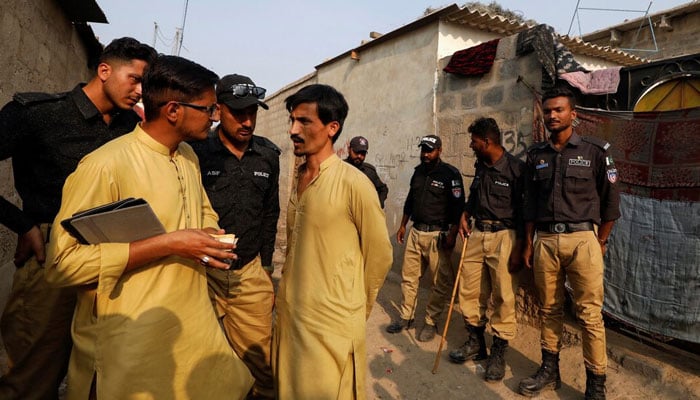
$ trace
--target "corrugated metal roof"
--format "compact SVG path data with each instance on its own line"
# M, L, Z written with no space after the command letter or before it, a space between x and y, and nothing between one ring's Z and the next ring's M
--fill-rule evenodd
M531 28L535 25L529 25L497 15L481 11L475 8L467 7L461 8L455 4L452 4L370 41L327 60L316 66L316 69L342 58L349 56L354 52L359 53L363 50L411 31L437 20L442 19L454 23L467 26L471 28L500 34L504 36L510 36ZM616 63L622 66L632 66L649 62L640 57L606 46L601 46L586 42L580 39L567 36L558 35L558 40L566 46L574 53L589 56Z
M87 22L108 23L106 16L95 0L56 0L56 1L66 13L71 22Z
M505 36L509 36L531 28L532 26L508 19L499 15L494 15L472 8L466 7L447 16L446 20L481 30L502 34ZM559 41L575 54L579 54L594 57L613 62L623 66L632 66L642 64L648 61L639 57L608 46L601 46L586 42L578 38L574 38L564 35L557 35Z

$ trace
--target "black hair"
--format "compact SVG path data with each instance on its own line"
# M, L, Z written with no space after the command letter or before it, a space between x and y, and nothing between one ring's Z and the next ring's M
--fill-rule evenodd
M566 87L555 87L545 92L542 97L542 104L547 100L552 99L558 97L566 97L569 101L570 106L572 110L576 107L576 99L574 93Z
M147 70L144 76L142 84L142 99L144 106L146 121L150 121L158 116L158 109L165 103L172 101L190 102L201 97L206 90L214 90L214 85L218 81L218 77L215 73L196 63L179 56L159 55Z
M501 133L499 128L496 122L493 118L489 118L481 117L474 121L468 128L468 132L474 136L481 138L483 140L489 139L493 142L500 145L501 143Z
M325 126L334 121L338 122L340 127L332 139L334 144L342 132L344 121L349 111L349 107L343 95L332 86L320 84L314 84L305 87L285 99L286 110L291 113L299 104L306 103L316 103L318 116Z
M157 52L152 47L142 43L135 39L128 37L123 37L121 38L115 39L107 46L105 48L99 58L97 65L101 63L108 63L111 61L129 62L135 59L144 61L150 64L157 58Z

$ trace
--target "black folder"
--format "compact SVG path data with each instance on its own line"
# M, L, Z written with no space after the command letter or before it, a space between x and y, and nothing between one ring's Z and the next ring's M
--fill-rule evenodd
M81 243L86 244L111 243L128 243L165 233L165 229L147 202L141 198L127 198L118 201L75 213L72 217L61 221L61 225Z

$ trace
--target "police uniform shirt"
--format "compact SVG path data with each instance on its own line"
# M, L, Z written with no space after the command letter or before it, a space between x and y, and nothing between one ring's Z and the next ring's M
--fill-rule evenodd
M247 264L260 254L262 266L271 266L279 212L279 149L270 141L258 136L252 137L246 150L240 160L227 149L221 141L217 129L211 131L206 140L190 143L197 154L199 159L203 185L215 211L219 214L219 226L238 237L236 252L240 261L240 266Z
M405 202L403 211L405 215L410 215L414 223L420 223L434 225L458 224L464 205L464 196L462 178L460 172L454 167L438 159L437 164L430 172L424 164L417 166L411 179L409 192Z
M619 192L616 184L618 176L612 157L609 153L609 142L593 137L582 137L574 132L568 141L560 151L554 148L551 141L535 144L528 150L527 165L527 182L525 206L525 221L540 222L592 222L600 225L601 221L610 221L619 218Z
M376 168L372 165L364 161L359 167L352 163L351 159L345 159L345 161L352 165L356 167L361 171L368 177L375 187L377 191L381 207L384 208L384 204L386 199L388 195L388 188L386 184L382 182L376 171Z
M464 209L469 215L477 220L491 220L500 221L510 228L520 227L522 220L523 189L525 174L525 163L507 152L504 152L502 157L491 166L480 160L476 162L475 176L470 187L469 197Z
M0 112L0 159L12 158L15 187L23 202L23 213L18 215L18 208L7 207L7 203L0 204L5 214L23 229L28 229L35 224L52 222L60 207L63 184L69 174L73 172L80 160L86 155L110 140L133 130L141 118L132 110L118 110L113 114L109 125L105 123L101 113L82 90L82 83L69 92L56 94L36 93L18 93Z

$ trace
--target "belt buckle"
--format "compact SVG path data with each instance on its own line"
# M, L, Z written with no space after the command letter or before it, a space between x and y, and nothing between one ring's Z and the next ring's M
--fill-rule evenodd
M566 224L564 223L557 223L553 225L553 231L556 233L565 233L566 231Z

